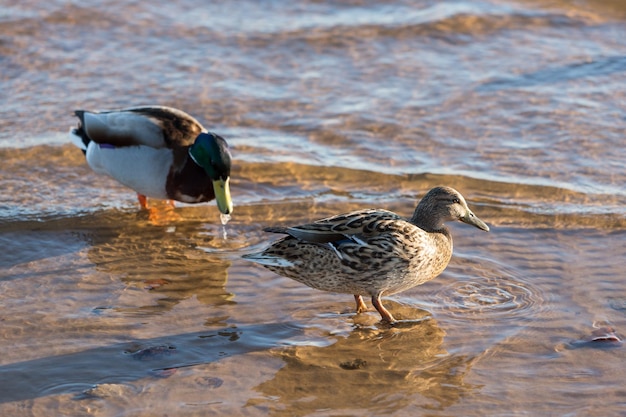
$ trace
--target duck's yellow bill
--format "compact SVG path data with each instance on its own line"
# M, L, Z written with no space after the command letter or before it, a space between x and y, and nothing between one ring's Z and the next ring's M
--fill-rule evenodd
M233 211L233 205L230 193L229 178L225 180L220 179L213 181L213 185L215 196L216 201L219 211L224 214L231 214Z

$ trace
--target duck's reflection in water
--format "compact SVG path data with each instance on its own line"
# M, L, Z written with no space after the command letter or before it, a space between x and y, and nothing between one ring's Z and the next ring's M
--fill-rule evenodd
M283 360L285 364L271 380L261 384L256 388L267 398L251 400L248 405L256 407L267 407L273 415L308 415L320 410L341 410L344 414L375 413L385 415L412 405L428 409L444 409L456 402L475 387L463 381L471 366L474 359L467 356L450 355L442 348L444 333L433 318L418 322L405 322L392 327L378 327L356 328L345 337L340 337L330 346L299 345L275 351Z
M88 251L88 259L95 264L97 270L116 277L125 284L126 289L113 307L117 311L132 314L157 314L170 310L178 303L193 296L203 304L217 306L232 303L233 294L229 293L225 288L231 263L229 259L218 252L208 253L202 247L215 247L215 241L223 237L213 235L211 230L196 222L178 223L174 226L156 226L139 223L135 224L128 222L121 228L108 227L101 230L90 230L89 240L92 246ZM158 294L156 301L153 294Z

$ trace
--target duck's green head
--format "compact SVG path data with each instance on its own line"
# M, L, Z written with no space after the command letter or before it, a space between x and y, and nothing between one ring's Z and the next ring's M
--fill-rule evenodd
M230 194L229 182L231 166L231 156L226 141L218 135L211 133L201 133L196 139L194 143L189 149L189 154L195 163L204 169L213 182L213 187L218 208L222 214L231 214L233 210L233 205Z

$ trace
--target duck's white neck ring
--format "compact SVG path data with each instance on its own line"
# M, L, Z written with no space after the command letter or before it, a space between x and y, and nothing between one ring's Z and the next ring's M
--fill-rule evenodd
M200 165L194 156L191 150L191 148L189 148L188 153L189 156L196 165L200 166Z

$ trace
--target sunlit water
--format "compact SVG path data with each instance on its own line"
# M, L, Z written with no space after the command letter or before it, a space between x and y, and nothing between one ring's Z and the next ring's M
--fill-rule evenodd
M626 65L626 9L620 1L576 1L314 2L184 2L17 2L0 10L0 346L0 415L184 416L189 415L398 415L619 415L626 408L623 339L626 332L625 258L626 254L626 148L624 144ZM380 323L376 311L355 315L352 297L313 290L242 260L241 255L262 249L273 238L261 230L267 225L300 223L358 208L383 207L408 216L426 190L441 183L461 190L474 212L492 227L488 234L459 223L451 226L456 251L447 270L436 280L384 300L401 323L393 328ZM75 108L104 109L154 103L182 108L228 139L234 158L231 186L235 207L231 220L220 216L214 203L140 212L134 193L90 171L81 152L67 142Z

